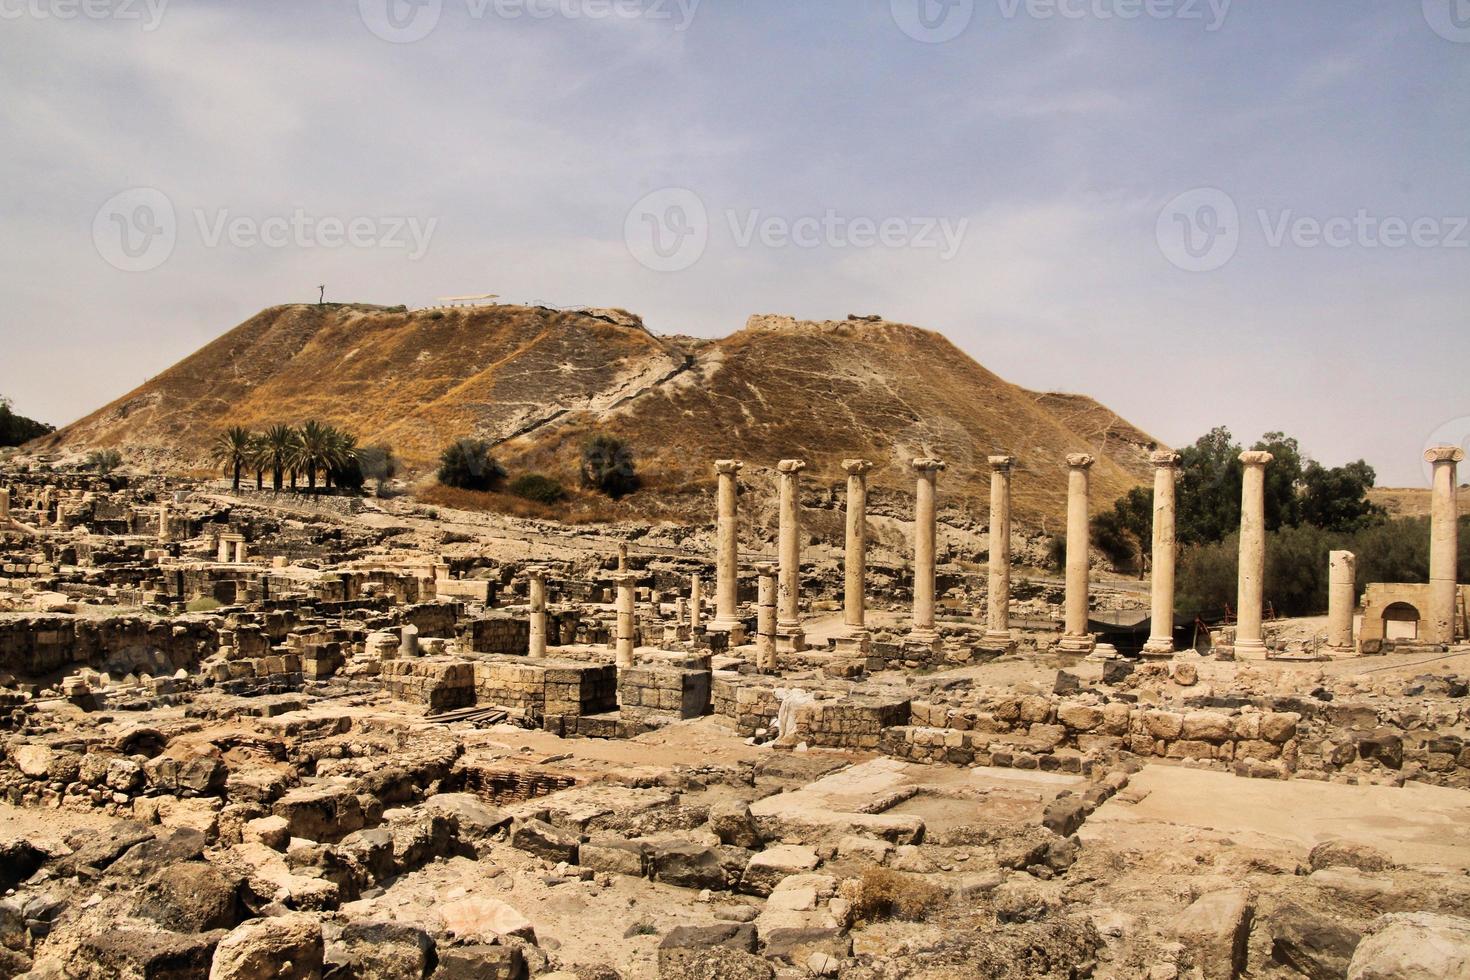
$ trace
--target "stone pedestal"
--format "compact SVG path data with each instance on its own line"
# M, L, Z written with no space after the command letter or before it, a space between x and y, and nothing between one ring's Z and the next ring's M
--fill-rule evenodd
M1180 456L1174 452L1154 452L1150 457L1155 469L1153 501L1152 540L1151 625L1150 636L1141 650L1145 657L1170 657L1175 651L1173 636L1174 618L1176 547L1176 505L1175 486Z
M615 660L617 668L628 668L634 666L635 632L635 599L636 575L623 573L615 576L616 592Z
M527 571L528 584L530 625L528 655L532 658L544 658L547 654L547 617L545 575L542 569L531 569Z
M1328 616L1326 652L1334 656L1352 656L1355 652L1354 625L1356 556L1349 551L1332 551L1329 557Z
M1072 454L1067 457L1069 469L1065 578L1066 587L1064 632L1057 648L1065 652L1086 654L1094 651L1096 639L1089 631L1089 583L1090 517L1089 513L1090 469L1096 460L1089 454Z
M848 476L846 494L844 570L844 632L836 638L837 650L847 653L865 653L870 649L871 633L866 627L865 598L866 535L866 474L871 471L873 465L869 460L847 459L841 463Z
M755 667L760 673L774 673L778 670L777 651L777 566L771 563L757 564L758 582L758 606Z
M744 641L743 628L738 615L738 561L737 476L744 464L735 460L720 460L715 463L717 478L717 519L716 614L709 626L709 630L730 632L730 645L735 646Z
M1239 456L1243 464L1242 501L1238 579L1238 608L1234 654L1237 659L1266 659L1267 652L1264 642L1263 623L1265 548L1264 488L1265 468L1274 458L1269 452L1247 451Z
M1431 536L1430 542L1429 597L1424 640L1430 643L1449 645L1456 641L1455 618L1458 571L1457 566L1457 530L1456 478L1457 464L1465 459L1464 451L1459 446L1436 446L1425 452L1425 460L1432 464Z
M399 651L399 658L411 658L419 656L419 631L417 627L406 623L401 629Z
M1011 482L1014 459L1009 456L990 456L991 474L987 612L987 628L979 647L988 654L1013 652L1016 645L1010 630L1009 621L1011 546Z
M777 469L779 476L779 520L778 541L779 575L777 597L777 625L778 641L782 650L789 652L798 652L805 649L805 637L801 626L799 604L800 582L800 512L799 473L807 466L803 460L787 459L779 462Z
M940 641L935 626L936 495L937 474L945 469L945 462L936 459L916 458L911 464L917 475L915 505L913 604L913 623L911 632L904 638L903 643L933 647Z

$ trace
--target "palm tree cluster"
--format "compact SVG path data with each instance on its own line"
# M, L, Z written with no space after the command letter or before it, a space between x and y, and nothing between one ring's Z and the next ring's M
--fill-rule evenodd
M311 419L298 427L276 424L261 432L253 432L241 426L230 427L217 435L210 449L211 459L232 477L233 490L239 491L243 473L254 469L257 489L263 489L265 474L270 472L274 491L282 491L288 476L291 488L296 490L299 477L305 475L308 491L316 491L320 476L326 488L346 483L360 486L362 475L360 452L356 437L332 426Z

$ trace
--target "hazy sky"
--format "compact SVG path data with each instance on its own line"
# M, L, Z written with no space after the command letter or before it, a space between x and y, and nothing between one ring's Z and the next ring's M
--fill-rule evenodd
M1422 485L1425 441L1470 438L1470 0L501 0L337 0L222 3L149 0L0 0L0 388L22 413L63 424L118 396L267 305L317 299L426 305L443 296L494 291L509 301L628 307L657 332L725 335L758 311L825 319L871 313L940 330L991 370L1026 387L1087 392L1170 444L1225 423L1244 441L1283 428L1326 464L1367 457L1385 485Z

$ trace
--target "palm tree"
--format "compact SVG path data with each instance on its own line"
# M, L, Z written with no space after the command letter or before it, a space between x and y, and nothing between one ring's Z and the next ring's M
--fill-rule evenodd
M305 470L308 480L308 491L315 492L318 471L330 469L332 455L335 443L331 428L315 420L309 420L300 427L293 465L299 470Z
M258 492L263 490L265 471L269 465L266 440L264 434L256 434L252 436L250 451L250 465L254 468L256 476L256 488Z
M248 430L240 426L233 426L220 433L213 442L210 452L212 460L233 476L232 489L237 493L240 489L242 468L251 461L254 438Z
M295 430L289 426L279 424L271 426L263 435L261 441L262 464L271 470L274 490L279 493L283 487L283 476L286 470L293 466L298 438Z
M331 488L335 474L341 473L355 464L359 464L357 439L354 435L333 427L328 427L328 461L325 478L327 487Z

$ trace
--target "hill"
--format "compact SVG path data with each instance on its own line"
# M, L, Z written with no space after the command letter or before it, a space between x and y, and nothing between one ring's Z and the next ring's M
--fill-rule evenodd
M492 440L511 472L535 470L574 479L582 440L593 430L615 434L633 447L648 486L671 494L707 488L715 458L738 457L749 461L748 477L786 457L806 457L812 481L839 485L841 458L863 456L879 464L870 478L875 488L908 491L913 479L906 462L916 456L938 456L950 463L941 491L983 514L988 498L988 455L1007 452L1019 458L1015 487L1017 517L1046 523L1064 511L1066 453L1094 452L1094 501L1101 507L1148 476L1149 436L1085 396L1034 393L996 377L936 332L871 318L811 323L778 316L754 316L743 330L717 341L654 336L630 313L504 306L407 312L377 307L292 305L264 311L117 401L40 441L43 448L114 446L162 461L200 465L212 435L229 424L251 427L316 418L349 429L365 444L388 442L410 466L428 469L444 444L468 434Z

